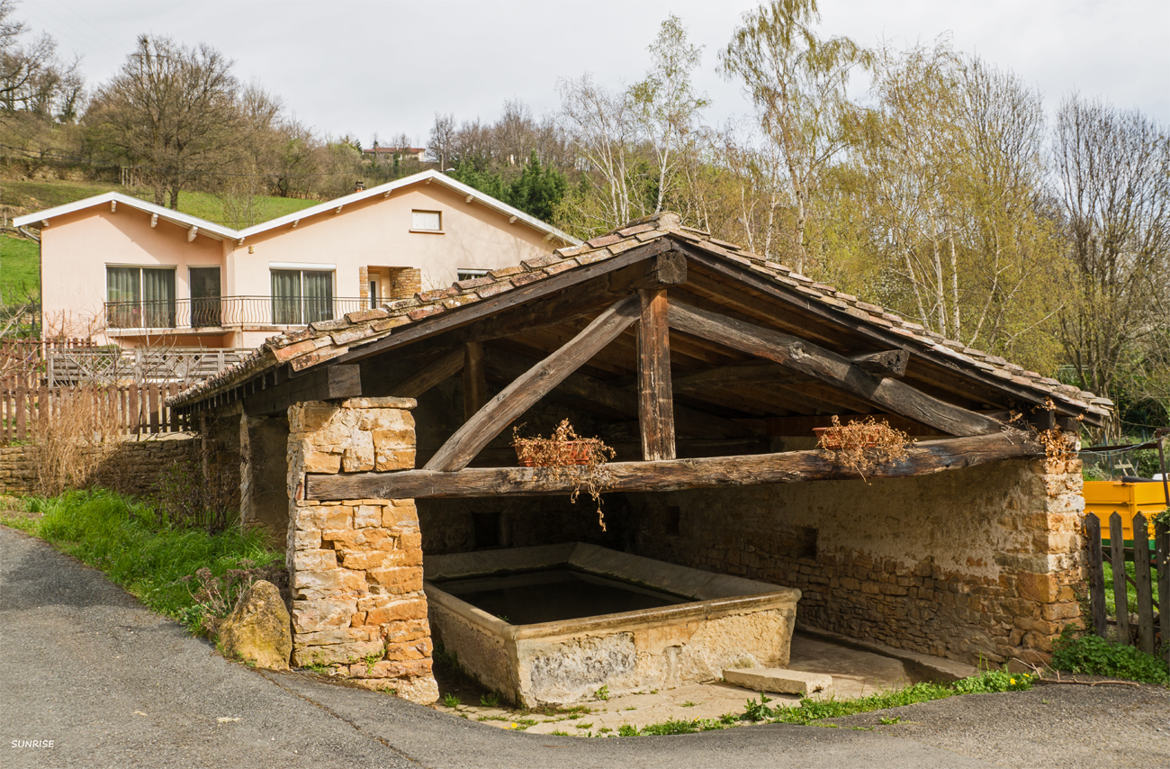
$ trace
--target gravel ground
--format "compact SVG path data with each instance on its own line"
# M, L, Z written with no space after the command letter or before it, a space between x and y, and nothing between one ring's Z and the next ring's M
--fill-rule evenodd
M589 739L535 735L500 730L372 692L328 683L310 675L258 672L218 657L210 646L149 611L95 571L18 532L0 526L0 764L7 769L26 767L330 767L524 767L666 767L879 767L916 768L1007 767L1064 769L1126 764L1150 769L1170 766L1170 690L1144 686L1042 686L1032 691L959 697L875 714L866 714L815 727L772 725L672 737Z

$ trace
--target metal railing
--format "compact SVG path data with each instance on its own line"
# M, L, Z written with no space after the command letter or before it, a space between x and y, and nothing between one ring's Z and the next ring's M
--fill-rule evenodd
M312 322L337 318L347 313L367 308L370 300L362 298L332 298L245 296L227 296L229 297L152 301L105 302L106 327L112 329L192 329L240 327L253 325L276 326L299 326Z

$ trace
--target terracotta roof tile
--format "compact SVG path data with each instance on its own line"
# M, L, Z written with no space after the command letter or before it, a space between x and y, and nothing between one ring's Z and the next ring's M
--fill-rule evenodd
M701 230L682 225L677 215L666 212L637 221L575 247L569 247L511 266L491 270L487 275L458 282L449 287L425 291L413 297L391 301L380 308L353 312L339 319L316 322L307 327L274 336L241 363L196 385L171 400L180 406L191 403L285 362L299 371L343 355L351 346L366 344L392 333L392 329L447 312L457 312L463 305L476 303L577 267L598 263L659 238L675 237L760 275L821 304L830 312L867 322L884 333L896 335L912 353L956 361L976 371L1058 399L1069 408L1106 415L1112 404L1107 400L1010 363L1001 357L985 353L948 339L878 305L867 302L742 249L739 245L712 238Z

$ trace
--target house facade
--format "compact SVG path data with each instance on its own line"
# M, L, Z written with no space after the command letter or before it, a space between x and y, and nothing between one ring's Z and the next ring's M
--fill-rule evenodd
M437 172L431 170L370 188L238 231L114 192L16 218L16 226L40 226L43 321L46 329L131 347L255 347L274 334L322 321L485 274L489 270L544 255L575 240L560 230Z

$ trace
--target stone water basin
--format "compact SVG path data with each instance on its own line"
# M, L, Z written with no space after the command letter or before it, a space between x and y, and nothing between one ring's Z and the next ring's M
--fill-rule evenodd
M669 688L692 682L719 679L726 667L787 666L800 590L691 568L582 543L564 544L425 556L425 587L434 637L465 671L486 686L519 705L569 704L593 698L603 686L612 695Z

